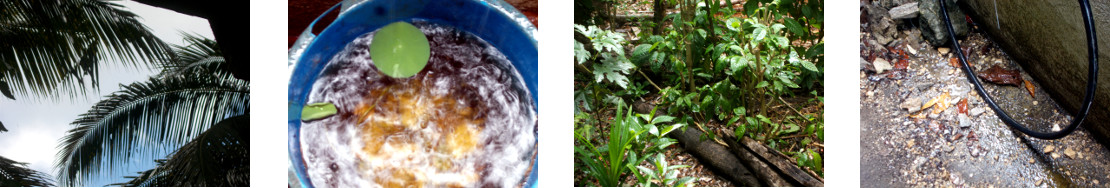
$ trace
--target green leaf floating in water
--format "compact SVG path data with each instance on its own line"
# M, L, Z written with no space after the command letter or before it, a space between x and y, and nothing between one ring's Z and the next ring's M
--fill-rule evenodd
M302 115L301 119L304 121L308 121L320 119L328 117L337 113L337 110L334 104L325 102L326 103L315 103L306 105L302 110Z
M391 77L398 78L408 78L420 72L426 65L430 57L429 44L427 38L422 31L410 24L405 22L395 22L379 29L373 38L370 47L370 55L376 67L383 73Z

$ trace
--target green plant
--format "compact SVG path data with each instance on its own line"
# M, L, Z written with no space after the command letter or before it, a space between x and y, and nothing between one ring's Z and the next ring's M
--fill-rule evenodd
M823 167L822 155L819 153L809 149L804 149L795 153L795 158L798 165L800 167L808 168L819 174L823 176Z
M576 30L587 36L590 39L591 45L597 49L597 53L591 54L582 43L575 41L575 58L578 65L588 70L583 63L593 60L600 60L600 62L593 64L593 69L591 72L599 83L606 80L627 89L628 79L626 75L631 74L630 70L635 67L625 56L623 45L625 40L623 34L600 29L596 26L589 26L575 25Z
M623 113L623 107L618 107L616 121L610 124L608 143L601 147L595 147L591 142L583 136L581 132L576 131L575 136L585 147L578 146L574 148L578 159L587 166L587 173L595 178L599 185L611 187L619 185L624 175L625 170L630 169L632 165L638 163L635 159L627 160L628 150L634 138L643 133L642 128L639 128L637 120L630 110L627 114Z
M658 153L654 156L651 164L656 168L653 170L643 166L636 166L640 173L636 173L639 186L646 187L654 186L663 187L679 187L694 186L694 177L685 177L679 178L676 169L690 167L686 165L668 165L668 164L662 153Z
M654 108L650 114L637 114L648 124L639 125L648 131L647 132L653 137L648 138L647 143L651 144L650 146L642 145L636 148L644 148L640 153L655 153L660 152L667 147L678 142L675 139L667 137L666 135L673 131L683 127L686 124L676 123L664 126L660 124L672 122L675 118L675 117L663 115L656 117L655 114L655 110ZM641 140L637 139L638 143L645 143Z

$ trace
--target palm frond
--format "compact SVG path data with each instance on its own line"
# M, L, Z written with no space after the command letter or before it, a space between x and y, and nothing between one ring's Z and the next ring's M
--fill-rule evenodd
M249 113L249 87L247 82L227 76L223 77L199 74L178 77L156 78L123 86L121 91L114 92L70 124L75 125L62 140L56 164L58 168L58 179L61 184L69 186L78 185L91 178L118 173L127 162L136 158L155 158L156 153L175 150L223 119Z
M24 0L22 1L0 1L0 33L0 81L6 81L11 87L14 93L22 97L34 96L57 100L64 96L74 97L86 95L89 88L97 88L99 67L109 59L119 60L125 66L137 67L167 60L173 56L170 46L159 39L143 24L139 21L137 16L120 5L107 0Z
M166 160L157 160L158 166L149 170L140 172L138 176L133 176L130 181L113 185L132 187L136 186L145 187L181 187L242 186L249 186L249 114L229 118L221 121L179 149Z
M8 159L0 155L0 187L44 187L53 186L53 181L48 174L29 169L26 166L27 164Z
M210 74L218 76L224 76L232 74L224 58L217 42L213 40L205 38L192 34L182 33L187 45L174 45L175 49L175 55L171 61L165 61L159 65L163 70L158 77L170 77L181 76L195 73Z

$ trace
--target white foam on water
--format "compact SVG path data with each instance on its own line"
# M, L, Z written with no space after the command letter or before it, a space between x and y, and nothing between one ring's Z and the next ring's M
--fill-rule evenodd
M458 125L478 131L476 148L468 153L460 154L434 150L435 146L446 143L440 139L448 135L435 127L441 127L423 117L416 120L422 127L407 126L404 131L391 135L369 135L357 121L376 121L394 125L404 125L398 114L389 114L399 107L377 107L385 112L364 116L353 115L358 105L368 103L380 97L369 96L369 89L386 87L390 84L373 81L387 78L377 72L367 51L375 32L365 34L354 40L332 59L315 84L309 98L309 103L328 102L335 104L340 113L327 118L303 123L301 131L302 150L309 176L315 187L383 187L375 183L375 179L393 179L392 170L401 169L412 173L414 179L430 187L442 187L447 185L516 187L521 185L531 169L536 149L534 106L520 74L499 50L471 34L457 31L448 26L416 20L412 22L426 34L432 44L432 58L426 70L416 76L423 76L423 88L414 90L425 93L414 98L413 104L430 104L434 97L455 96L469 92L478 99L458 98L452 100L459 106L488 106L487 111L475 113L486 114L481 124ZM366 136L387 136L378 152L386 155L367 154L363 152ZM429 109L427 116L431 117L455 114L454 109ZM446 170L435 167L436 159L451 159L451 167ZM405 85L402 80L391 85ZM449 61L463 62L461 64L445 63ZM446 75L453 72L458 75Z

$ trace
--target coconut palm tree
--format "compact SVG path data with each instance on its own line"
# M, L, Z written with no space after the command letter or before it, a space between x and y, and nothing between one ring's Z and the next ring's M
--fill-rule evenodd
M98 68L109 59L117 60L126 66L136 67L141 65L167 61L173 55L171 47L158 38L144 25L138 21L138 16L124 9L121 5L105 0L0 0L0 92L6 97L14 100L16 96L27 97L33 96L55 99L85 95L90 87L96 88L99 80Z
M59 170L57 178L63 186L81 185L90 178L114 175L126 164L134 159L156 159L154 155L168 151L175 151L162 164L142 175L134 185L217 186L247 185L249 174L249 86L249 82L237 79L220 67L224 64L219 48L214 41L186 35L187 46L176 46L176 59L159 65L164 69L160 74L147 80L124 86L95 105L71 124L75 126L62 140L56 164Z
M0 187L25 187L36 186L40 187L53 186L52 181L47 174L26 168L27 164L14 161L0 156Z
M2 0L0 4L0 90L1 100L21 98L35 98L56 100L61 98L83 96L89 89L98 89L99 69L103 60L114 59L126 66L138 66L166 60L172 56L170 47L151 33L148 28L139 22L136 15L123 9L120 5L109 1L91 0ZM26 169L26 164L0 157L0 186L51 186L53 182L42 173ZM0 122L0 132L7 132L6 128Z

